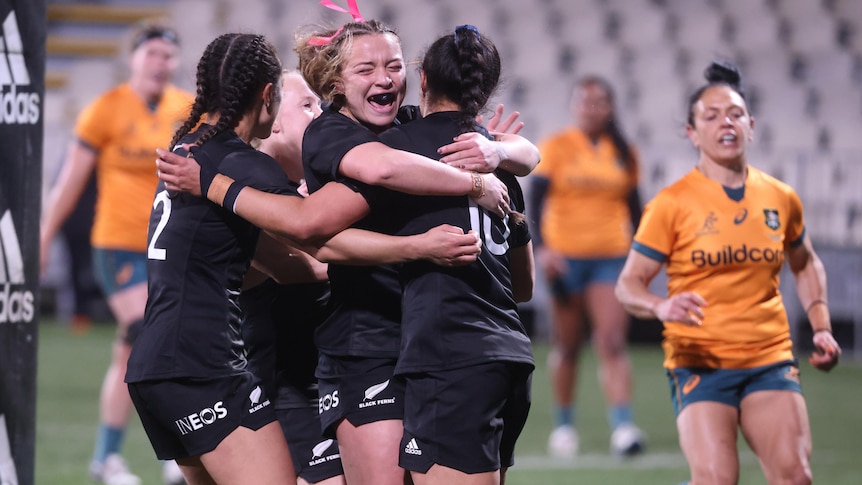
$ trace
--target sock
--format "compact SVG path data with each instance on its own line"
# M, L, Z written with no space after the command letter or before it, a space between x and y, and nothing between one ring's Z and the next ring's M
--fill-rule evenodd
M557 406L554 410L554 414L555 422L556 426L570 426L574 427L575 419L575 411L573 406L567 406L563 407Z
M611 430L615 430L620 425L626 423L631 423L633 419L631 408L627 403L622 405L611 406L608 410L608 418Z
M101 423L98 429L96 443L94 451L93 460L103 464L108 455L119 452L124 438L125 428L115 428Z

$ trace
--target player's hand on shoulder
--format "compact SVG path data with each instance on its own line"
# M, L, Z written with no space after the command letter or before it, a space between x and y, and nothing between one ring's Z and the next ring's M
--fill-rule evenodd
M423 236L426 242L427 252L426 258L437 265L449 267L465 265L474 262L481 252L481 239L472 231L465 233L460 227L444 224L428 230Z
M156 151L158 155L156 162L158 177L164 182L167 189L171 191L188 193L197 197L201 197L201 169L197 161L192 157L186 157L159 148Z
M831 332L827 330L822 330L814 333L813 338L813 342L815 350L809 358L809 363L819 370L826 372L830 371L838 363L841 353L841 349Z
M694 292L683 292L661 301L654 308L654 312L657 318L664 322L677 322L692 326L700 326L704 317L703 308L708 304L701 296Z
M444 156L440 161L456 168L484 173L494 172L505 156L498 143L477 132L468 132L455 137L453 142L438 149L438 153Z

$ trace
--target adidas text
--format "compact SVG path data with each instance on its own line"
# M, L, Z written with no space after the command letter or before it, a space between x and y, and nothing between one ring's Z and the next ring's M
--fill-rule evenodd
M6 210L0 218L0 271L0 324L9 323L31 322L34 317L34 294L22 286L25 284L24 271L24 263L18 237L10 209Z
M36 124L39 120L40 99L38 94L34 93L18 92L16 86L12 85L10 91L3 91L0 97L0 109L0 124Z
M31 291L23 290L11 291L11 285L7 283L2 285L2 291L0 291L0 324L6 323L32 322L34 315L34 296Z

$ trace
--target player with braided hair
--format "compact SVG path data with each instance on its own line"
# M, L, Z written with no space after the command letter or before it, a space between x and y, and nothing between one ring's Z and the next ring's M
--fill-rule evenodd
M508 208L506 186L493 177L460 171L433 160L389 148L377 140L376 134L393 125L405 91L405 74L400 42L392 29L374 20L351 22L339 28L301 37L298 48L301 69L313 90L330 103L319 118L311 123L303 140L303 160L311 197L326 197L329 218L340 217L357 226L392 233L400 224L388 201L392 195L380 185L404 191L448 195L473 195L501 217ZM402 433L401 419L402 386L392 377L400 343L400 287L393 267L358 268L344 265L329 265L335 313L318 329L316 338L321 354L318 370L324 427L338 435L346 477L350 483L403 483L405 473L398 466L398 446ZM303 232L294 219L282 216L296 201L244 187L221 174L207 174L205 169L188 177L186 171L193 163L165 153L160 161L163 180L170 181L169 187L203 193L268 231L292 238ZM492 165L501 164L501 155L511 148L512 158L521 160L523 139L499 141L504 150L491 150ZM512 164L511 170L526 174L538 160ZM473 156L458 163L463 166L483 157Z
M530 378L534 365L529 337L517 313L516 303L531 299L534 277L531 240L523 217L514 212L501 217L482 208L466 197L426 197L402 195L396 203L408 221L398 234L422 233L428 226L445 222L480 234L484 249L476 263L454 269L441 269L419 262L405 264L400 271L403 288L401 347L395 374L406 381L404 427L400 448L400 465L409 471L416 485L455 483L464 484L499 483L506 468L512 465L515 442L525 424L530 405ZM490 136L475 120L497 87L501 70L500 56L494 44L473 26L463 25L433 42L421 63L421 119L388 130L380 136L387 145L439 159L438 147L467 132ZM499 169L495 173L506 184L513 210L524 210L523 194L514 175ZM538 148L531 146L533 160L538 161Z
M135 405L158 458L177 460L189 484L296 483L288 448L267 395L258 378L247 371L240 331L239 289L245 272L254 253L259 231L253 225L201 199L182 195L171 198L161 183L154 200L148 238L149 297L143 327L130 357L126 378ZM196 143L194 153L199 163L222 170L262 190L285 192L289 183L279 165L247 144L254 137L268 137L278 107L281 66L273 47L261 35L225 34L211 42L198 64L197 96L190 117L174 138L177 143ZM202 113L206 120L194 133L186 134Z
M150 297L140 350L131 355L127 381L142 420L159 457L177 457L190 483L206 483L213 479L221 483L284 483L296 480L279 426L273 427L274 407L260 378L248 371L240 332L241 312L238 300L241 283L259 242L265 240L254 226L206 200L182 194L171 197L162 184L153 206L149 238ZM196 109L205 112L205 123L193 133L183 135L190 122L178 133L176 151L183 152L187 145L204 171L222 172L242 185L286 195L296 203L295 213L287 213L300 221L299 226L328 238L347 224L334 225L331 206L303 202L275 160L248 145L252 138L268 138L279 106L281 69L273 48L260 36L226 34L213 41L200 61ZM365 234L362 242L352 238L333 253L328 245L345 238L332 238L316 255L355 262L399 262L412 257L430 257L449 264L472 261L478 251L475 235L455 235L444 227L417 238L402 238L387 245L394 237ZM370 248L369 256L353 256L363 248ZM181 405L170 404L179 396L186 398ZM307 216L312 210L324 216ZM358 231L345 231L349 237Z

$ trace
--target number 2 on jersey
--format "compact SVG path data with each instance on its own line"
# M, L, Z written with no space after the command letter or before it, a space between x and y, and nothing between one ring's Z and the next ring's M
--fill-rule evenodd
M161 260L166 260L166 250L162 248L157 248L156 243L158 239L165 227L171 215L171 200L166 189L157 194L153 203L153 210L156 210L160 203L163 205L162 213L159 221L153 233L147 252L148 259Z

